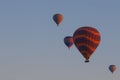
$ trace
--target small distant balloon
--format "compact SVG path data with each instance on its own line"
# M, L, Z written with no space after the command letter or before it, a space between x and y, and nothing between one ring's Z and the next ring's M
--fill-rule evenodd
M116 65L110 65L109 68L110 72L112 72L113 73L116 69Z
M67 36L64 38L64 42L66 46L70 49L70 48L73 44L74 42L73 41L73 37L71 36Z
M59 13L58 13L54 15L53 14L53 19L54 21L57 25L58 27L61 22L62 22L63 18L63 15Z
M85 62L89 62L89 59L98 46L100 42L100 35L99 31L95 28L88 26L84 26L79 28L74 32L73 36L73 40L75 45L79 51L83 56L86 60L85 61Z

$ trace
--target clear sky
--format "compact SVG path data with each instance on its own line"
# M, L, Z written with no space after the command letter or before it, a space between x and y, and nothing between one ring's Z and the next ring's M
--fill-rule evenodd
M0 80L119 80L120 78L120 51L120 14L120 0L0 0ZM65 45L63 41L65 36L72 36L75 30L82 26L92 26L96 28L100 31L101 35L101 42L99 46L90 59L90 63L84 63L84 59L83 57L76 48L74 44L69 51ZM63 21L58 28L52 19L52 16L57 13L62 13L64 17ZM116 64L117 68L116 72L112 75L108 69L109 64Z

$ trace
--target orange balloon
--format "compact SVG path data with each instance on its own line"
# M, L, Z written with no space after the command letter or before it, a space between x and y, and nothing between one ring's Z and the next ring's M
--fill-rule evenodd
M79 51L83 56L86 60L85 62L89 62L89 59L98 46L100 42L100 34L98 30L92 27L88 26L83 26L85 27L81 27L76 30L73 35L73 40L75 45Z
M59 13L58 13L54 15L53 18L53 19L57 25L58 27L61 22L62 22L63 18L63 15Z
M113 73L116 69L116 65L110 65L109 68L109 70Z

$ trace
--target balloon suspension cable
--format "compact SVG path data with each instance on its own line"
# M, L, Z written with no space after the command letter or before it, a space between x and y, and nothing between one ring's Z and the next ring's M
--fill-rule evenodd
M70 50L69 46L68 49L69 50Z

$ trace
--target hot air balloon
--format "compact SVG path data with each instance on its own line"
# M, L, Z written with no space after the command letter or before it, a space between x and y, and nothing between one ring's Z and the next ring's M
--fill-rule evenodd
M85 62L89 62L89 59L98 46L100 42L100 35L99 31L95 28L88 26L84 26L79 28L74 32L73 36L73 40L75 45L79 51L83 56L86 60L85 61Z
M70 47L73 45L74 41L73 43L73 38L71 36L67 36L64 38L64 42L66 46L70 49Z
M109 70L113 73L116 69L116 65L110 65L109 68Z
M63 18L63 15L59 13L58 13L54 15L53 18L53 19L57 25L58 27L61 22L62 22Z

